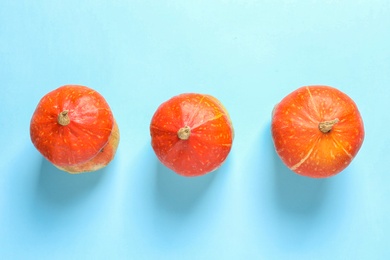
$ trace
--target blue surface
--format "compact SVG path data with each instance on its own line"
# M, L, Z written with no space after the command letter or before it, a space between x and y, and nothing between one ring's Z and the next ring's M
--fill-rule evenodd
M390 1L163 1L64 1L4 1L0 1L0 69L1 86L0 141L0 259L390 259L390 225L389 120L388 106L390 97ZM365 122L366 138L360 151L350 166L336 177L318 180L301 177L286 169L274 152L270 132L270 117L273 106L287 94L302 85L325 84L337 87L356 101ZM106 168L97 172L74 176L60 171L43 159L29 140L29 121L40 98L53 89L68 83L83 84L98 90L110 104L121 130L121 140L115 160ZM236 134L232 150L225 164L217 171L203 177L189 179L175 175L159 163L150 146L149 125L151 118L158 104L183 91L213 94L227 107L234 124Z

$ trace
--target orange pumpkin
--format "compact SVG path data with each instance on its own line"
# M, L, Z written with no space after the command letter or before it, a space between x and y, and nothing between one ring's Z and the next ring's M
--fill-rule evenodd
M193 93L186 93L174 97L160 105L153 116L150 126L150 131L152 142L152 146L158 158L163 164L177 173L186 176L196 176L203 175L215 170L220 167L227 157L231 149L234 135L232 123L227 111L221 103L213 96Z
M284 163L293 171L302 175L316 178L329 177L334 175L340 172L347 167L359 151L364 139L364 128L362 118L356 105L352 99L344 93L335 88L327 86L305 86L294 91L288 95L278 104L274 108L272 120L272 134L276 151Z
M111 110L105 99L96 91L85 86L75 85L65 85L45 95L39 102L31 120L30 127L30 134L32 142L37 149L43 156L57 167L70 173L78 173L97 170L105 166L113 159L119 143L119 130Z

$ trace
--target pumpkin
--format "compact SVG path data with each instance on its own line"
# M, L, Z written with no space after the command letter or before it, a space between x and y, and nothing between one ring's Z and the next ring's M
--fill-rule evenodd
M356 104L349 96L337 89L329 86L316 85L302 87L294 91L282 99L280 103L276 105L273 111L271 129L276 152L287 167L293 171L301 175L316 178L329 177L335 175L345 169L351 162L358 152L364 140L364 128L363 121Z
M153 149L161 163L175 172L184 176L191 177L203 175L213 171L220 167L227 157L231 149L234 135L232 123L227 111L220 101L210 95L194 93L185 93L176 96L161 104L153 115L150 125L151 144Z
M32 142L38 151L49 161L60 169L70 173L78 173L95 171L104 167L113 159L119 143L120 136L118 127L111 110L108 104L101 94L94 90L85 86L75 85L65 85L54 90L44 96L39 102L33 114L30 124L30 134Z

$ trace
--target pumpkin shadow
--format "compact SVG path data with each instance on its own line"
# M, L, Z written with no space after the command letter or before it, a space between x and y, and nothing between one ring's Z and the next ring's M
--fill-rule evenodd
M219 173L226 167L229 162L228 158L221 167L214 171L205 175L196 177L187 177L179 175L165 166L156 158L156 168L155 175L156 187L155 198L157 205L172 213L175 213L184 215L189 214L204 197Z
M104 176L108 166L95 172L88 172L80 174L70 174L57 168L44 158L42 158L41 169L36 188L36 198L37 202L54 207L67 207L86 197L98 184Z

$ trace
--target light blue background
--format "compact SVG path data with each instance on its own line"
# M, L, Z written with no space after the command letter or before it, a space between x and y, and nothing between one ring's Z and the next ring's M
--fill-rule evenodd
M313 1L17 1L2 0L0 4L0 76L1 82L0 109L0 259L390 259L390 222L389 124L390 74L390 2L385 0ZM270 133L270 117L273 106L297 87L311 84L327 84L338 88L355 100L365 121L366 136L363 146L351 165L336 177L318 180L301 177L289 171L275 154ZM115 160L104 170L76 176L61 172L45 160L33 146L29 136L29 122L39 99L49 91L68 83L87 85L99 91L110 104L121 130L121 141ZM213 94L227 107L234 124L236 134L232 150L225 164L217 171L203 177L188 179L174 174L159 163L150 146L149 125L151 117L159 104L173 96L184 92L195 92Z

